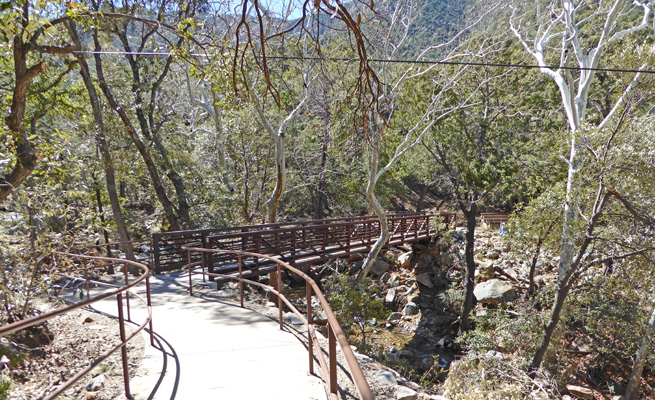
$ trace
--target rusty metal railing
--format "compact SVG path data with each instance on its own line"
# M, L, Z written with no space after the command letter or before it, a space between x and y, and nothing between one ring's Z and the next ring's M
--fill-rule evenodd
M320 220L306 220L280 223L156 233L152 237L153 267L155 273L179 269L186 264L185 252L180 248L198 242L202 243L202 247L244 251L290 256L290 251L298 246L296 255L307 255L307 252L313 252L320 258L325 259L326 246L339 246L348 257L352 253L368 251L379 235L379 221L376 215L368 215ZM438 217L447 224L454 222L456 213L403 212L405 213L388 213L389 230L392 235L391 244L398 244L420 240L424 233L429 234L429 220L433 217ZM309 257L304 257L306 262L316 262L316 259L308 261ZM295 245L290 244L296 239Z
M151 346L154 345L154 340L152 326L152 313L149 276L150 272L149 268L143 264L127 260L107 257L93 256L57 252L53 255L54 267L50 272L65 278L75 278L69 274L79 272L84 272L84 280L87 293L87 300L56 310L0 327L0 337L2 337L41 323L56 317L92 304L115 296L117 300L120 343L114 346L103 354L95 359L86 367L79 371L65 382L61 384L53 391L43 398L46 400L54 399L73 385L111 355L120 349L122 358L125 392L126 398L131 398L129 382L129 371L128 366L127 343L143 330L149 324ZM61 256L86 260L93 260L106 261L112 263L122 263L125 280L125 286L118 286L89 279L89 270L105 267L107 265L100 265L91 268L84 262L80 268L62 270L57 267L56 256ZM145 280L146 286L146 299L135 293L131 293L147 307L147 318L127 337L125 330L125 321L131 322L130 306L129 302L130 290ZM113 288L113 290L93 298L89 298L91 284ZM128 264L141 270L141 274L130 282L128 275ZM126 300L127 320L123 311L123 294L125 294Z
M280 330L283 330L283 308L284 304L306 325L308 333L309 373L314 374L314 354L318 360L319 365L327 382L327 386L331 399L336 400L338 395L336 346L337 342L343 354L361 400L373 400L374 396L349 344L347 338L328 303L315 281L306 274L274 256L235 250L210 249L197 247L198 243L183 246L187 253L189 278L189 293L193 295L192 274L200 274L218 278L231 279L239 282L240 306L244 307L244 283L264 288L277 297L278 301ZM202 267L202 262L192 262L192 252L209 253L229 253L237 255L239 267L239 276L233 276L207 272L194 272L194 268ZM244 256L250 257L265 258L277 264L277 272L276 287L245 279L243 275L243 264L242 260ZM306 281L306 317L302 314L298 310L282 293L281 276L282 268L301 276ZM327 316L328 342L328 360L326 363L325 357L318 341L312 321L312 296L316 296Z

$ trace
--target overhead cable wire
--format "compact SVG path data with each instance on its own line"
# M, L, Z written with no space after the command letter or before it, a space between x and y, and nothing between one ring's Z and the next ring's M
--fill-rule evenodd
M609 68L591 67L559 66L547 65L543 66L527 64L497 63L453 61L439 61L417 60L387 59L367 59L368 62L394 63L403 64L430 65L448 65L481 66L510 68L568 70L608 72L632 73L655 74L655 70L624 69L620 68ZM75 51L72 53L81 54L120 55L166 56L167 57L174 54L170 52L139 52L135 51L131 52L123 51ZM314 61L325 60L335 62L360 62L359 58L310 57L286 56L267 56L268 59L285 60ZM204 57L208 59L211 55L191 53L190 57Z

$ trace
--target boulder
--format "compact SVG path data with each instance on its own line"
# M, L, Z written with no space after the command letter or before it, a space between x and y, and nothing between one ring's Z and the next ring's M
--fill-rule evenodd
M384 260L377 258L374 262L370 271L373 275L379 276L383 275L389 268L390 267L390 263Z
M288 312L283 315L284 322L290 323L294 325L303 325L304 323L299 317L292 312Z
M375 381L380 384L385 385L395 385L397 384L397 380L396 376L393 372L389 370L381 369L376 372L374 376Z
M430 273L421 273L416 276L416 279L418 283L423 285L429 288L434 288L434 284L432 282L432 278Z
M400 266L400 267L405 268L411 267L410 266L412 252L407 252L402 254L398 257L398 262Z
M387 320L388 321L393 321L400 320L402 316L403 315L399 312L394 312L392 313L391 313Z
M574 385L566 385L566 388L569 393L575 397L583 399L588 399L592 400L595 398L594 395L594 391L590 388Z
M324 311L322 311L316 315L313 319L313 323L315 323L321 325L327 324L328 320L327 313Z
M474 295L478 302L482 304L488 304L495 305L508 303L513 301L518 297L513 287L507 282L496 279L492 279L475 285Z
M416 303L410 302L404 307L404 308L402 312L403 316L408 316L416 314L418 311L418 307Z
M104 385L106 380L106 376L104 374L100 374L89 382L86 387L87 391L95 392L102 388Z
M385 297L385 304L393 304L396 296L397 289L394 287L387 291L387 293Z
M400 385L396 386L396 399L399 400L417 400L418 398L418 393L415 391L411 389L404 386L398 386Z
M357 260L351 264L349 271L350 274L353 275L357 273L362 270L363 264L363 260Z

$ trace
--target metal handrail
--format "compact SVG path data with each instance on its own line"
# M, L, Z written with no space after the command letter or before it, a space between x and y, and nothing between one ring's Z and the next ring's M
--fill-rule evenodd
M192 243L181 247L187 251L189 276L189 293L193 296L192 281L193 267L191 261L191 252L212 253L229 253L238 255L239 276L232 276L201 271L203 275L231 279L239 281L240 301L243 308L243 284L247 283L267 289L278 297L279 319L280 329L283 330L283 303L287 305L295 315L299 317L308 330L309 372L313 374L313 360L315 350L322 371L327 380L328 388L331 398L336 400L338 391L337 378L336 343L338 343L344 356L361 400L373 400L374 396L350 346L346 336L323 294L314 280L303 272L272 256L256 253L234 250L211 249L196 247L199 243ZM242 256L249 256L269 259L277 264L277 288L243 278L242 273ZM307 317L302 315L281 292L281 271L282 267L302 277L306 283L306 291ZM327 317L328 325L328 342L329 368L326 362L312 323L312 308L311 301L312 293L317 297Z
M54 252L53 254L69 257L77 257L92 260L98 260L123 263L126 284L109 292L88 300L19 321L0 327L0 338L5 336L83 307L111 297L116 296L118 308L119 331L121 342L93 360L90 365L79 371L55 390L46 396L44 400L54 399L82 378L98 365L118 350L122 349L122 357L125 392L126 397L131 398L129 383L129 375L127 353L127 343L143 330L149 324L151 346L154 345L154 340L152 326L152 312L149 277L150 271L148 267L143 264L127 260L107 257L82 255L60 252ZM125 319L123 313L123 293L126 293L128 317L126 321L131 321L130 314L129 295L130 293L147 306L147 319L131 334L126 337L125 328ZM84 270L88 299L89 284L93 283L101 286L112 287L117 286L88 279L88 266L74 270ZM139 268L142 272L133 282L128 282L127 268L128 264ZM146 299L135 293L131 293L131 289L145 280L146 284ZM55 262L55 266L51 272L64 276L63 272L69 271L56 272L57 267Z

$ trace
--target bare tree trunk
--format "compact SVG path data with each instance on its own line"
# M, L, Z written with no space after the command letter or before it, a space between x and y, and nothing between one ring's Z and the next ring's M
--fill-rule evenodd
M654 307L651 314L646 331L641 340L636 356L634 364L626 391L621 400L630 400L637 399L639 385L644 367L647 360L647 357L650 350L650 345L655 329L655 307Z
M465 248L466 271L465 278L465 296L462 308L460 322L460 332L468 331L471 328L469 316L474 306L474 298L475 276L476 266L474 256L476 218L477 206L476 202L471 202L469 209L465 204L460 203L460 207L464 213L467 220L466 247Z
M163 144L155 123L156 98L163 81L168 74L172 60L172 56L167 57L164 68L155 81L149 83L150 87L150 101L148 106L146 107L143 96L144 89L139 68L138 57L131 54L132 49L129 44L127 36L128 25L125 25L124 30L116 29L116 33L123 45L132 74L132 88L135 98L136 107L135 111L140 128L143 136L153 144L156 151L159 155L160 165L173 186L177 199L177 219L181 222L184 227L190 227L189 205L188 204L186 190L183 180L171 162L168 151ZM181 44L181 37L178 41L178 45Z
M123 216L116 188L115 170L105 137L105 127L97 91L93 83L86 60L83 56L76 54L76 57L80 65L80 72L88 94L92 109L96 126L96 143L101 154L110 204L121 242L130 242L130 237ZM77 48L81 48L81 43L74 22L70 22L67 27L71 37ZM125 253L127 259L134 261L135 257L133 248L130 243L125 243L120 246Z
M588 220L584 238L577 252L568 265L566 273L562 274L562 259L560 259L560 273L558 277L557 289L549 321L544 328L544 333L541 341L537 349L530 368L530 375L534 377L537 369L540 367L561 316L567 296L573 283L573 278L583 260L588 248L592 241L593 232L598 221L608 201L610 194L606 192L604 186L600 185L594 202L592 216Z
M278 136L275 140L276 175L276 184L269 201L269 223L277 223L277 215L280 199L283 193L286 179L285 150L285 138L283 134Z
M379 253L389 239L390 235L387 217L384 209L379 202L375 194L375 186L377 182L378 176L379 148L380 139L382 133L379 127L368 144L369 149L368 172L368 182L366 192L367 201L375 213L379 220L380 224L380 235L372 247L363 263L362 269L356 278L355 284L361 284L370 271Z
M430 184L425 184L422 188L416 207L416 212L421 212L423 209L424 204L424 200L426 196L429 189Z

